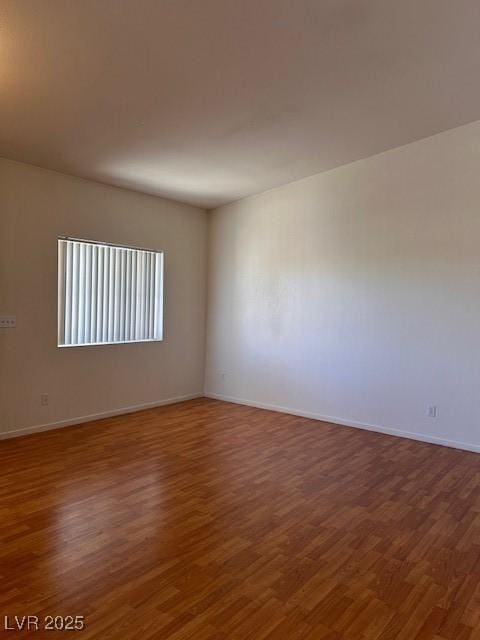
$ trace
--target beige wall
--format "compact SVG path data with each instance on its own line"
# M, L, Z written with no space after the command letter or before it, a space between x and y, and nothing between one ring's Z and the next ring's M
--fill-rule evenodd
M209 290L206 393L251 404L284 408L291 411L352 424L480 450L480 123L475 123L222 207L211 214L209 236ZM427 405L438 405L438 416L435 420L426 416Z
M199 393L203 392L207 214L196 208L128 191L105 186L26 165L0 159L0 314L17 314L18 329L0 331L0 431L4 432L81 418L92 415ZM62 349L56 347L57 263L57 238L62 235L161 249L165 250L165 342ZM40 407L40 394L46 392L50 397L50 406Z

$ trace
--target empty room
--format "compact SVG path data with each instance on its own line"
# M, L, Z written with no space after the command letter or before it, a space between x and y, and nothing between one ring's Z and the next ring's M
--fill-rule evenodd
M151 640L480 640L480 3L475 0L1 0L0 5L0 639Z

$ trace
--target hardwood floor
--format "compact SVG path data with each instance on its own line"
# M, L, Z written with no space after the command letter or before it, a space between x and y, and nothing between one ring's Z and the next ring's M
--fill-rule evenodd
M4 638L156 639L351 640L480 640L480 455L206 399L201 399L88 424L0 442L0 624L3 629L5 616L85 615L86 627L82 632L0 631Z

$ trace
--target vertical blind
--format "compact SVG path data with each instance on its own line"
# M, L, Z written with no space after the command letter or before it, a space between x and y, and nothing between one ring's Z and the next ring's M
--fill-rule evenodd
M163 253L155 251L62 238L58 240L59 301L58 308L58 346L74 346L163 340Z

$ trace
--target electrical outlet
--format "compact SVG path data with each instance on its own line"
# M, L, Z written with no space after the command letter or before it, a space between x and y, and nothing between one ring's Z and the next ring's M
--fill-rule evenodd
M431 418L436 418L437 416L437 407L436 405L432 405L427 407L427 416Z
M7 329L15 328L16 326L16 316L0 316L0 328Z
M40 396L40 400L41 406L48 406L49 402L49 395L46 393L42 393Z

